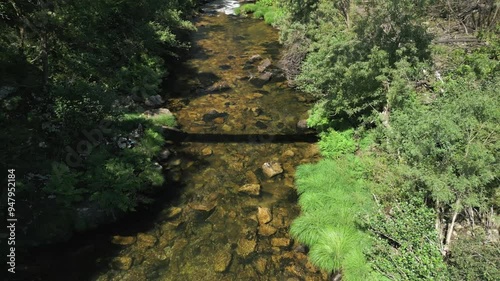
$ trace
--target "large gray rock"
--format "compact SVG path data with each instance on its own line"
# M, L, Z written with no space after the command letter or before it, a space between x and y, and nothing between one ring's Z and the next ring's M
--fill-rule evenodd
M172 154L172 152L168 149L163 150L159 155L159 157L162 161L166 161Z
M163 105L165 102L161 96L159 95L149 96L145 101L145 105L152 107L157 107Z
M159 115L163 115L172 116L174 115L169 109L165 108L158 108L156 109L151 109L144 112L143 115L145 115L149 117L153 117Z

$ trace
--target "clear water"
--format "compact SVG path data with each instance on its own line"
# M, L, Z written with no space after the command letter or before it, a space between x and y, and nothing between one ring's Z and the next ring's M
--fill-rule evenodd
M165 188L177 189L177 195L164 203L158 212L132 216L114 226L78 238L78 242L64 248L48 249L49 254L40 257L39 263L44 264L43 259L56 263L51 273L47 273L51 280L141 281L146 280L325 280L326 276L309 263L305 254L295 249L299 246L288 234L290 222L299 214L293 180L296 165L313 161L318 158L316 145L302 140L295 124L306 117L311 104L304 101L304 95L287 87L286 83L275 76L265 85L257 87L251 83L251 77L258 76L258 62L251 64L247 61L254 55L259 55L264 59L269 58L274 66L278 63L280 50L277 31L260 21L235 17L230 15L238 1L215 1L206 7L206 13L195 21L198 30L193 36L191 58L181 65L173 75L174 81L165 87L165 94L170 95L168 106L176 115L182 130L190 134L186 142L175 145L176 154L170 168L165 171L168 178L180 178L180 182ZM264 175L261 168L264 162L275 161L282 164L284 173L273 178ZM239 188L251 182L262 185L259 197L239 192ZM270 209L273 219L259 230L258 207ZM115 236L134 237L137 241L129 245L116 245L111 242ZM229 87L225 91L208 93L205 89L217 83ZM203 119L214 109L225 117L209 121ZM120 270L119 262L132 262Z

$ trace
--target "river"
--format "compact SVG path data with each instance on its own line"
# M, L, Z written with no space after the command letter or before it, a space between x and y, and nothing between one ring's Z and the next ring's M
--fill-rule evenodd
M175 151L164 171L170 183L166 188L172 189L167 199L157 198L158 206L155 210L132 215L117 223L79 236L63 248L47 249L47 254L40 256L38 262L43 273L41 280L153 281L160 280L323 280L327 277L312 266L300 245L288 236L290 222L300 213L293 181L296 165L318 160L318 151L311 139L297 128L297 122L306 118L312 99L290 88L276 67L280 54L277 31L262 21L230 15L237 1L215 1L203 8L204 13L193 21L198 29L193 35L191 52L188 60L182 63L164 88L169 97L167 106L177 117L180 127L187 135L183 142L171 144L169 149ZM262 169L266 162L275 173L282 167L283 172L270 178ZM270 66L263 67L268 59Z

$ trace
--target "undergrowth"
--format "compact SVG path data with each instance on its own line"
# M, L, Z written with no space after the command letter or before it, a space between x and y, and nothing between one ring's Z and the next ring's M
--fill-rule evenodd
M259 19L263 19L267 24L274 25L278 22L279 19L283 17L283 11L274 4L272 0L261 0L254 3L246 4L236 9L235 12L238 15L244 14L242 15L252 14L254 18Z

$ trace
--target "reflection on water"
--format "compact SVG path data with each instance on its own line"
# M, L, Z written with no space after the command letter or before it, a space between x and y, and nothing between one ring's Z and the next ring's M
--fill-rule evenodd
M209 13L223 13L227 15L234 15L235 13L235 9L239 7L240 5L240 1L236 0L213 0L215 1L211 1L205 5L202 9L204 12Z
M213 4L218 5L219 3L222 4L222 7L218 8L217 11L220 12L227 14L227 15L234 14L234 10L238 7L240 6L239 1L237 0L221 0L217 1L213 1Z

